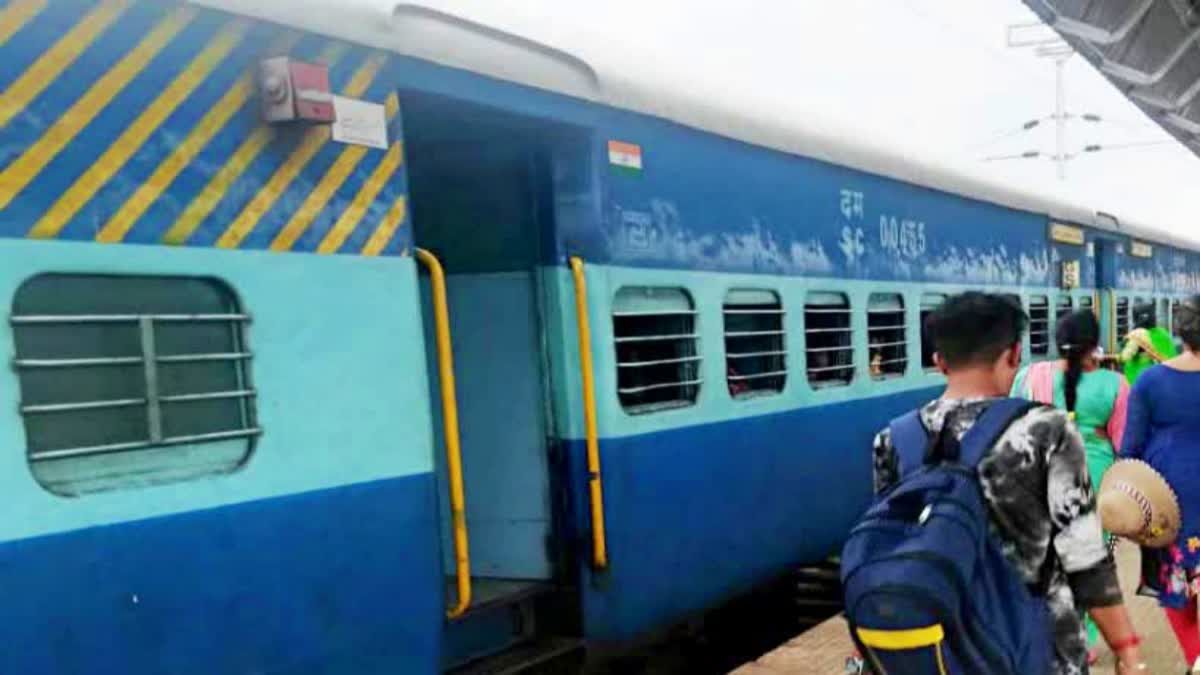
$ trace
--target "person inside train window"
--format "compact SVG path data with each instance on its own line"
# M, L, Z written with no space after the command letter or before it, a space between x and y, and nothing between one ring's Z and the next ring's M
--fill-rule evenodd
M1135 382L1131 391L1127 426L1122 447L1122 456L1145 461L1163 476L1176 495L1182 514L1182 522L1175 540L1165 548L1143 548L1142 592L1156 596L1163 607L1193 673L1200 673L1200 625L1197 618L1197 597L1200 592L1200 417L1195 413L1200 407L1200 295L1182 302L1176 311L1174 327L1185 343L1184 354L1147 369Z
M1142 372L1154 365L1175 357L1178 353L1169 331L1157 325L1154 303L1143 303L1134 307L1133 314L1135 327L1128 335L1120 357L1124 365L1124 372L1129 384L1134 384Z
M995 441L978 466L978 476L991 516L993 529L1008 560L1030 587L1042 587L1053 619L1054 675L1075 675L1088 672L1088 652L1082 614L1088 611L1117 657L1122 673L1143 672L1138 639L1124 605L1112 556L1104 544L1083 441L1062 410L1038 405L1017 417ZM926 326L935 344L937 366L948 378L943 396L921 407L920 418L931 435L941 433L946 424L959 441L991 403L1009 394L1021 362L1022 335L1028 325L1028 315L998 295L970 292L952 297L930 316ZM876 436L874 447L875 491L881 494L900 481L899 458L886 429Z
M1089 476L1094 490L1101 484L1102 477L1115 460L1115 447L1119 447L1124 430L1129 387L1124 378L1117 373L1101 369L1096 352L1100 338L1099 324L1092 310L1083 309L1066 314L1057 322L1055 336L1059 359L1033 364L1022 369L1013 386L1012 395L1055 406L1067 412L1083 439ZM1089 647L1095 648L1099 638L1097 627L1089 619L1086 623ZM1089 662L1097 660L1094 648L1089 654Z

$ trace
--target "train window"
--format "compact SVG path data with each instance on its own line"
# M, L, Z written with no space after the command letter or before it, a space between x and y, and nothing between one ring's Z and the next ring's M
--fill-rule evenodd
M1029 313L1030 321L1030 352L1032 356L1045 356L1049 354L1050 347L1049 304L1046 296L1031 296Z
M205 278L48 274L28 279L16 292L11 316L28 458L35 479L54 494L73 495L169 482L234 471L247 460L259 431L255 421L255 391L250 384L244 326L248 320L228 286Z
M921 365L923 369L932 370L936 367L934 356L936 350L931 337L929 336L926 324L929 315L939 307L947 298L945 294L924 294L921 299L920 318L921 342Z
M1055 321L1056 322L1073 311L1074 306L1072 297L1065 295L1061 295L1056 298Z
M1170 301L1164 298L1159 301L1159 308L1157 318L1157 325L1168 329L1172 324L1172 315L1170 305Z
M806 298L805 307L805 322L807 373L809 383L818 388L847 385L852 381L854 372L854 352L852 335L850 302L845 294L832 292L810 292Z
M695 403L701 383L696 312L690 295L680 288L625 287L616 292L613 308L613 322L617 361L618 398L625 411L638 414L689 406Z
M1129 331L1130 320L1129 301L1128 297L1118 297L1116 301L1116 307L1115 311L1116 317L1116 328L1118 345L1123 344Z
M1182 302L1178 299L1171 300L1169 318L1170 316L1170 326L1172 331L1174 331L1176 320L1176 314Z
M873 294L869 297L868 308L868 344L870 373L875 380L903 376L906 370L908 361L907 353L906 324L903 297L898 294Z
M1092 296L1084 296L1079 299L1079 305L1081 309L1094 310L1094 302Z
M772 291L734 289L727 294L723 308L728 390L735 399L783 392L787 374L784 322L784 310L779 296Z

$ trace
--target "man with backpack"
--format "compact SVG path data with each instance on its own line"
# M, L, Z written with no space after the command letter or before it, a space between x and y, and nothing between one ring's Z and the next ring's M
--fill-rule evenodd
M984 675L1081 675L1089 671L1082 614L1088 611L1116 656L1120 675L1145 672L1136 635L1125 610L1113 560L1103 541L1082 440L1062 411L1006 397L1020 365L1022 336L1029 320L1021 308L1002 296L971 292L949 298L925 324L937 350L935 361L948 380L943 396L894 422L876 438L874 453L875 490L879 498L851 534L841 557L847 618L854 638L870 669L891 675L957 674Z

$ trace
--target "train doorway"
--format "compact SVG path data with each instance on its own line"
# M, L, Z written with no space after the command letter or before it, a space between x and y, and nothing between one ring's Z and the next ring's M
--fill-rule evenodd
M564 538L558 535L553 458L554 419L545 315L544 260L549 259L555 214L552 164L563 159L557 140L571 131L547 128L543 123L428 94L400 92L415 244L435 255L444 267L456 381L470 569L471 601L467 612L447 624L445 665L451 667L541 639L551 627L540 625L538 606L565 586ZM439 476L442 543L448 607L458 600L453 524L443 448L441 409L434 405L436 453ZM432 402L440 398L429 278L425 278L423 293Z
M1100 237L1090 243L1093 272L1094 286L1098 293L1099 304L1097 309L1101 327L1101 343L1105 350L1111 353L1118 349L1116 327L1114 322L1116 298L1113 293L1115 286L1116 249L1114 241Z

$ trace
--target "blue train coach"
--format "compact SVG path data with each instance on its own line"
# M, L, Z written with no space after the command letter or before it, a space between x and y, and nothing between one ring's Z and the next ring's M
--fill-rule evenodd
M0 673L41 674L201 675L433 673L490 658L520 665L579 646L623 646L696 615L785 571L833 553L870 496L870 434L892 416L936 394L939 384L919 319L949 293L987 287L1017 296L1032 316L1029 358L1053 357L1052 318L1074 306L1099 311L1110 347L1128 329L1131 307L1152 301L1166 318L1173 298L1200 289L1200 258L1180 243L1123 228L1115 219L1010 193L801 129L770 126L676 96L668 83L631 83L560 50L416 5L369 1L3 0L0 12L0 295L11 307L1 339L12 361L0 387L0 488L8 508L0 528Z

